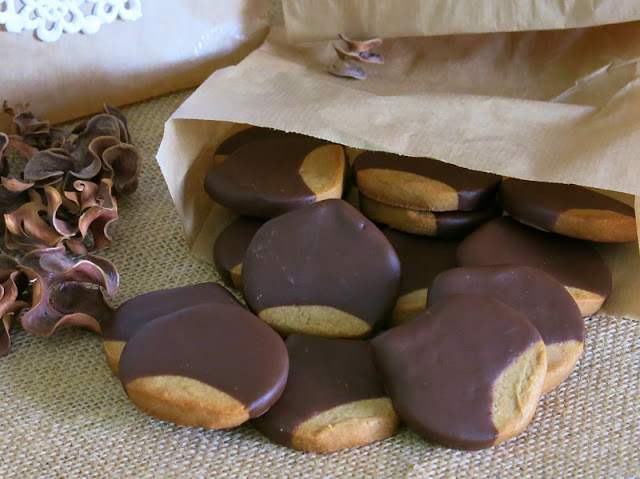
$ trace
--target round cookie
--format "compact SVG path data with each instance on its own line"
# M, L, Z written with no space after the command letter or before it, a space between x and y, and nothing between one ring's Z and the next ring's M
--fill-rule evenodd
M542 393L550 391L559 384L569 375L582 353L584 340L584 324L580 311L572 297L562 285L550 275L536 268L514 265L496 266L463 267L451 269L440 274L434 279L428 294L428 305L433 306L452 295L461 294L469 294L493 297L524 314L540 334L545 344L547 355L547 370Z
M359 154L352 164L358 188L366 197L388 205L412 210L445 211L468 211L492 206L496 193L501 181L501 177L493 174L471 170L433 159L409 157L383 152L369 151Z
M113 373L117 375L121 353L127 341L139 330L150 322L166 315L198 304L217 303L223 303L243 308L239 302L225 288L218 284L210 282L162 290L154 291L137 296L122 303L116 310L111 321L102 329L102 337L107 363Z
M282 334L298 333L329 337L355 338L364 336L383 324L392 308L396 297L400 276L400 264L395 251L378 228L344 200L327 200L294 211L268 221L255 235L248 249L243 266L244 296L250 308L260 317Z
M242 267L246 251L253 237L257 231L264 223L264 221L249 217L240 217L229 225L220 233L215 242L213 250L213 259L215 267L224 279L231 282L238 289L242 290Z
M481 225L500 214L501 210L496 204L492 207L469 211L431 212L432 211L410 209L386 204L370 198L360 192L360 207L364 215L377 222L385 224L393 228L407 233L435 237L443 239L459 239L465 237Z
M263 127L250 126L233 134L224 140L216 149L214 155L214 163L219 163L225 160L228 155L241 147L254 141L275 138L312 138L298 133L292 133Z
M456 254L459 242L453 241L444 241L426 237L407 234L391 229L385 229L383 233L389 241L398 255L401 265L401 277L397 300L391 315L391 325L395 326L404 323L426 308L428 288L435 277L440 273L457 265Z
M270 218L309 204L329 198L340 198L342 194L346 165L344 149L341 145L329 144L323 140L301 137L284 137L252 141L229 154L225 160L213 166L205 177L205 189L213 200L241 215Z
M394 433L398 423L398 418L384 390L382 382L374 366L371 347L369 341L357 340L331 339L293 334L286 341L290 364L287 384L281 397L266 413L254 421L255 427L276 443L304 451L317 452L331 452L347 448L356 447L389 437Z
M219 429L234 427L265 412L280 396L285 386L288 369L288 357L284 342L273 330L247 310L233 305L218 303L193 306L151 322L141 329L127 342L120 360L119 377L127 394L136 407L149 415L181 425Z
M524 225L509 217L501 217L488 222L473 233L460 244L458 251L458 263L462 266L473 266L511 264L517 264L539 268L548 273L564 285L578 305L583 316L588 316L597 312L611 292L612 280L610 272L605 262L593 246L586 242L541 231Z
M411 321L384 333L372 340L375 360L398 415L413 430L424 438L452 448L474 450L489 447L519 434L527 425L533 416L541 394L546 370L546 354L544 344L538 332L522 314L492 298L472 295L457 295L445 299L437 305L429 308Z
M505 211L520 222L546 231L586 240L600 242L626 242L637 241L636 221L634 208L613 198L577 185L538 182L515 179L506 179L502 185L502 194Z

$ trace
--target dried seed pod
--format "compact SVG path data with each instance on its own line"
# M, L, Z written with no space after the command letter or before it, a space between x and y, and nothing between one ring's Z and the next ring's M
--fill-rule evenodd
M385 63L381 55L369 52L363 52L349 51L341 49L340 47L334 46L334 48L339 58L344 61L361 61L367 63L375 63L380 64Z
M41 249L27 253L23 258L19 269L25 273L31 284L31 307L21 318L22 328L38 336L49 336L60 326L82 326L100 333L102 324L110 320L113 310L104 300L101 290L94 287L103 288L109 296L116 294L119 284L119 275L114 264L106 259L91 255L73 258L62 247ZM87 285L95 285L92 289Z
M349 51L362 52L366 52L374 48L381 46L383 41L381 38L375 38L367 40L354 40L350 39L341 33L338 37L345 42Z
M366 74L364 70L358 66L354 62L348 61L340 61L340 62L329 67L328 72L336 76L351 78L355 79L362 80L366 78Z

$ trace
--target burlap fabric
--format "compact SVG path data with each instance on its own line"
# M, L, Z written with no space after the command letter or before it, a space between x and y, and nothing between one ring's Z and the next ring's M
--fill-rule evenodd
M63 477L117 478L130 477L290 478L365 477L421 478L468 477L578 477L629 478L640 475L640 323L620 318L596 317L587 319L586 353L569 379L542 400L533 422L522 436L481 453L452 451L426 443L405 429L391 439L359 449L324 455L302 453L272 444L249 425L223 433L180 427L150 418L136 410L127 399L118 381L110 374L103 357L100 339L91 333L77 330L63 330L49 339L38 339L17 331L11 353L0 360L0 478ZM217 279L212 267L190 255L183 240L181 226L154 156L162 137L163 123L188 95L185 91L126 108L134 141L143 152L144 162L139 191L120 202L121 219L112 230L115 242L105 253L121 270L121 289L116 302L150 290Z

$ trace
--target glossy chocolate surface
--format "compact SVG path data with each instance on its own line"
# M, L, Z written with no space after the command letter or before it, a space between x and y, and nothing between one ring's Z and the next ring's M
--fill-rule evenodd
M210 303L187 308L152 322L142 329L129 340L122 353L119 369L119 377L124 385L138 378L165 375L181 376L197 380L227 394L236 399L248 408L250 416L255 417L263 413L277 400L285 386L288 369L288 356L283 340L268 325L244 308L222 303Z
M325 142L311 138L273 138L253 141L233 151L225 161L214 166L205 176L205 188L210 197L215 201L242 215L270 218L314 202L317 197L302 180L299 170L306 156Z
M611 293L612 279L606 263L592 245L588 242L541 231L524 225L509 217L502 217L493 220L480 227L460 244L458 251L458 261L461 266L472 266L510 264L517 264L535 267L547 272L564 285L577 288L607 297Z
M501 214L501 207L496 204L494 206L470 211L436 212L432 213L436 220L436 237L443 239L460 239L465 237L471 233L483 224Z
M225 228L219 235L214 245L213 252L213 258L214 264L219 272L230 281L230 271L237 266L243 263L246 251L253 237L257 231L264 223L264 221L249 217L240 217Z
M154 291L137 296L122 303L116 310L112 320L107 327L103 328L103 340L126 341L140 329L150 322L163 316L195 305L207 303L224 303L243 308L228 290L216 283L210 282L162 290Z
M450 296L458 294L469 294L493 297L524 314L540 333L546 345L550 345L572 340L584 342L584 324L579 308L564 286L550 275L536 268L514 265L505 266L483 266L454 268L440 274L435 278L429 291L427 304L433 306Z
M490 205L501 182L501 177L493 174L471 170L429 158L421 158L409 157L390 153L369 151L359 154L353 164L354 173L357 177L357 172L366 169L387 169L411 173L435 180L448 185L458 192L458 209L467 211Z
M515 218L525 223L547 231L554 231L555 224L561 214L574 209L584 209L608 211L635 218L634 208L610 197L577 185L558 184L511 179L505 179L502 185L502 194L505 211Z
M416 316L413 320L386 332L372 340L375 360L396 410L409 427L423 437L449 447L472 450L488 447L494 443L498 434L492 420L493 388L498 377L515 359L540 340L540 335L521 313L492 298L468 295L457 295L445 299L437 305Z
M290 446L293 434L300 425L317 414L356 401L386 397L381 379L374 367L371 346L368 341L358 340L330 339L293 334L286 341L290 364L287 384L281 398L263 415L254 421L254 425L269 438L280 444Z
M290 133L279 130L268 128L251 126L232 135L226 139L219 145L214 154L217 155L227 155L241 147L251 142L261 140L273 138L309 138L308 136L296 133Z
M393 248L377 227L346 201L330 199L320 202L273 219L265 224L255 235L248 249L243 266L244 294L247 302L253 311L259 312L270 307L297 305L314 305L329 306L351 314L365 321L373 326L385 320L395 301L400 277L400 262Z
M421 289L428 288L434 278L441 272L457 265L456 254L459 242L453 241L445 241L417 235L408 234L387 228L383 232L395 250L400 260L402 273L398 295L400 296Z

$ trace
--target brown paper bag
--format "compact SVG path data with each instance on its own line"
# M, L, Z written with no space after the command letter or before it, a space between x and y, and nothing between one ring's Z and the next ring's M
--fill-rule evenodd
M290 41L328 40L337 38L339 32L355 38L425 36L466 33L503 32L576 28L617 23L640 19L640 3L635 0L603 0L595 1L540 0L518 1L492 0L405 0L384 1L376 0L283 0L284 19Z
M623 193L628 202L640 193L640 163L636 158L640 149L640 80L636 66L640 55L640 22L561 32L533 32L387 40L380 50L387 63L370 67L368 79L361 82L330 76L325 69L336 57L329 42L294 47L285 41L283 29L274 29L263 46L238 65L216 72L185 102L167 123L158 159L184 225L188 243L195 254L210 261L213 239L231 216L225 209L213 204L203 190L203 178L212 161L211 151L242 123L304 133L353 147L389 151L414 156L429 156L470 168L526 179L574 183ZM614 275L614 294L603 309L607 314L640 318L640 300L634 290L640 286L640 263L637 244L602 247Z
M206 79L214 70L237 62L257 47L266 35L268 29L264 0L227 0L223 2L213 2L206 0L185 0L177 2L166 2L158 0L142 0L142 17L132 22L119 20L101 26L97 33L90 35L79 33L64 33L54 43L46 43L38 39L31 30L13 34L0 26L0 48L2 60L0 70L0 104L4 99L11 103L31 103L35 114L56 123L99 111L105 102L115 107L177 90L196 86ZM6 125L0 125L0 131L6 131ZM1 120L8 121L3 114Z

